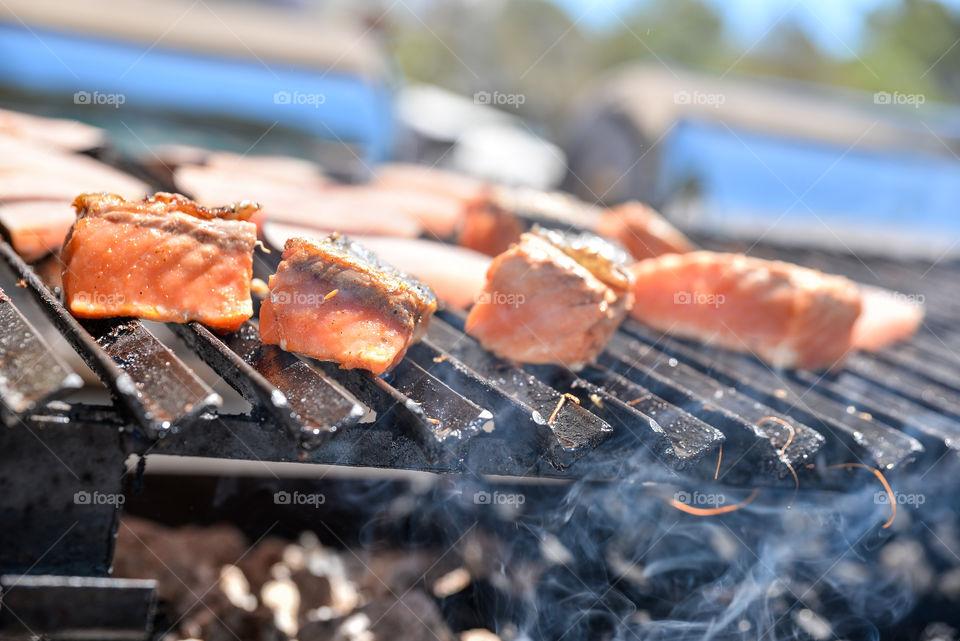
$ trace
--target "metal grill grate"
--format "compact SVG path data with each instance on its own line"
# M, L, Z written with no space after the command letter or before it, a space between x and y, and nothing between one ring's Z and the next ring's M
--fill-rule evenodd
M260 343L256 329L250 322L234 334L219 337L196 323L171 327L179 338L253 406L250 415L218 414L221 398L142 323L128 319L82 323L71 317L55 295L5 242L0 255L62 334L113 394L115 419L129 426L124 434L130 450L251 459L280 460L530 476L615 476L617 461L657 459L669 466L713 474L719 446L726 448L726 482L757 482L757 472L773 484L786 479L788 465L800 471L818 458L870 461L887 471L903 467L918 458L960 448L960 355L960 338L951 327L958 305L950 295L960 271L957 264L928 265L767 246L754 248L753 254L791 261L925 297L929 319L916 339L877 355L855 354L840 373L773 371L754 358L664 336L627 320L596 364L576 373L553 367L519 367L494 357L462 331L463 315L449 310L439 312L426 337L393 372L381 377L310 361ZM47 402L75 388L78 381L7 297L1 298L4 383L0 387L7 423L43 424L52 420L102 421L102 412L76 404L68 408ZM729 244L713 243L719 249L743 249ZM360 422L372 409L376 422Z

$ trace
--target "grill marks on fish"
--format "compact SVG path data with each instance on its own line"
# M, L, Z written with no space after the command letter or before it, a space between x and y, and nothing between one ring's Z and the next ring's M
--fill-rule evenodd
M321 240L294 238L287 240L279 268L270 280L270 293L261 306L260 330L263 343L278 345L284 349L339 364L344 369L366 369L378 375L395 367L404 356L408 347L421 338L436 307L436 297L428 287L386 263L357 243L336 234Z
M114 194L88 193L78 196L74 202L78 217L66 240L62 256L64 262L63 283L66 302L73 315L84 318L132 316L163 322L186 322L195 320L220 331L233 331L253 315L250 293L253 251L256 240L256 227L246 220L257 210L257 205L249 202L218 208L203 207L181 195L160 192L142 201L128 201Z
M622 259L622 251L611 247L601 239L587 235L571 235L541 231L523 234L519 243L494 259L487 274L487 284L467 318L466 331L477 338L487 349L504 358L534 364L558 364L577 369L594 358L604 347L629 309L632 299L630 288L632 278Z

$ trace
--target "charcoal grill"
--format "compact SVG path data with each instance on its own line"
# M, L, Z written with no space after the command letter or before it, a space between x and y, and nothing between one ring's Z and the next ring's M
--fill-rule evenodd
M576 373L557 367L522 367L496 358L463 332L463 314L441 308L424 339L392 373L379 377L312 361L261 344L253 323L222 337L195 323L171 326L178 339L251 404L249 413L221 412L222 398L145 325L137 320L79 321L67 313L56 293L2 241L0 253L16 286L27 289L33 302L20 308L6 295L0 295L0 396L6 429L0 432L3 465L0 479L6 521L24 524L0 533L0 568L4 573L107 576L118 512L116 505L77 504L76 492L119 494L122 465L127 456L156 454L388 468L446 473L611 481L638 469L678 472L731 485L793 488L795 472L802 487L828 488L851 480L822 472L830 463L861 462L894 475L924 461L931 463L960 448L960 337L954 328L960 265L950 261L933 265L767 245L750 247L753 255L787 260L925 298L928 318L916 338L878 354L856 354L836 373L773 371L757 359L661 335L633 321L626 321L597 362ZM50 322L109 389L114 402L108 406L63 401L81 382L44 339L35 325ZM734 252L747 249L736 243L701 238L705 246ZM276 267L277 251L255 261L262 277Z

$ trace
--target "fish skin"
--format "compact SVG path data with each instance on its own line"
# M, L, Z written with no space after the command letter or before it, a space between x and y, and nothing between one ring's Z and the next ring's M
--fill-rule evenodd
M143 201L127 201L115 194L87 193L78 196L74 202L78 217L69 233L62 252L64 299L71 312L81 318L132 316L160 322L182 322L198 321L218 331L234 331L253 314L250 292L253 252L256 241L256 226L246 220L258 207L252 203L213 209L205 208L180 195L160 192Z

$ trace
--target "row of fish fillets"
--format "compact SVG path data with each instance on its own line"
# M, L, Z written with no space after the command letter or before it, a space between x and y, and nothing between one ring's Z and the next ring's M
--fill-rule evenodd
M884 292L791 264L702 251L652 209L638 202L609 209L593 206L563 194L510 188L434 169L405 165L383 165L366 185L337 185L310 162L292 158L247 156L182 147L155 150L163 176L190 197L165 192L141 199L148 186L78 151L103 141L82 124L64 146L37 132L33 116L0 131L0 220L19 253L32 260L62 247L65 302L80 317L135 316L168 322L197 320L219 331L230 332L252 316L252 257L258 238L284 249L280 266L270 282L258 323L264 343L379 374L392 368L425 330L438 299L448 305L470 309L465 328L495 354L513 361L578 367L595 359L627 314L659 330L752 353L778 367L831 368L856 348L878 349L913 332L923 313Z

